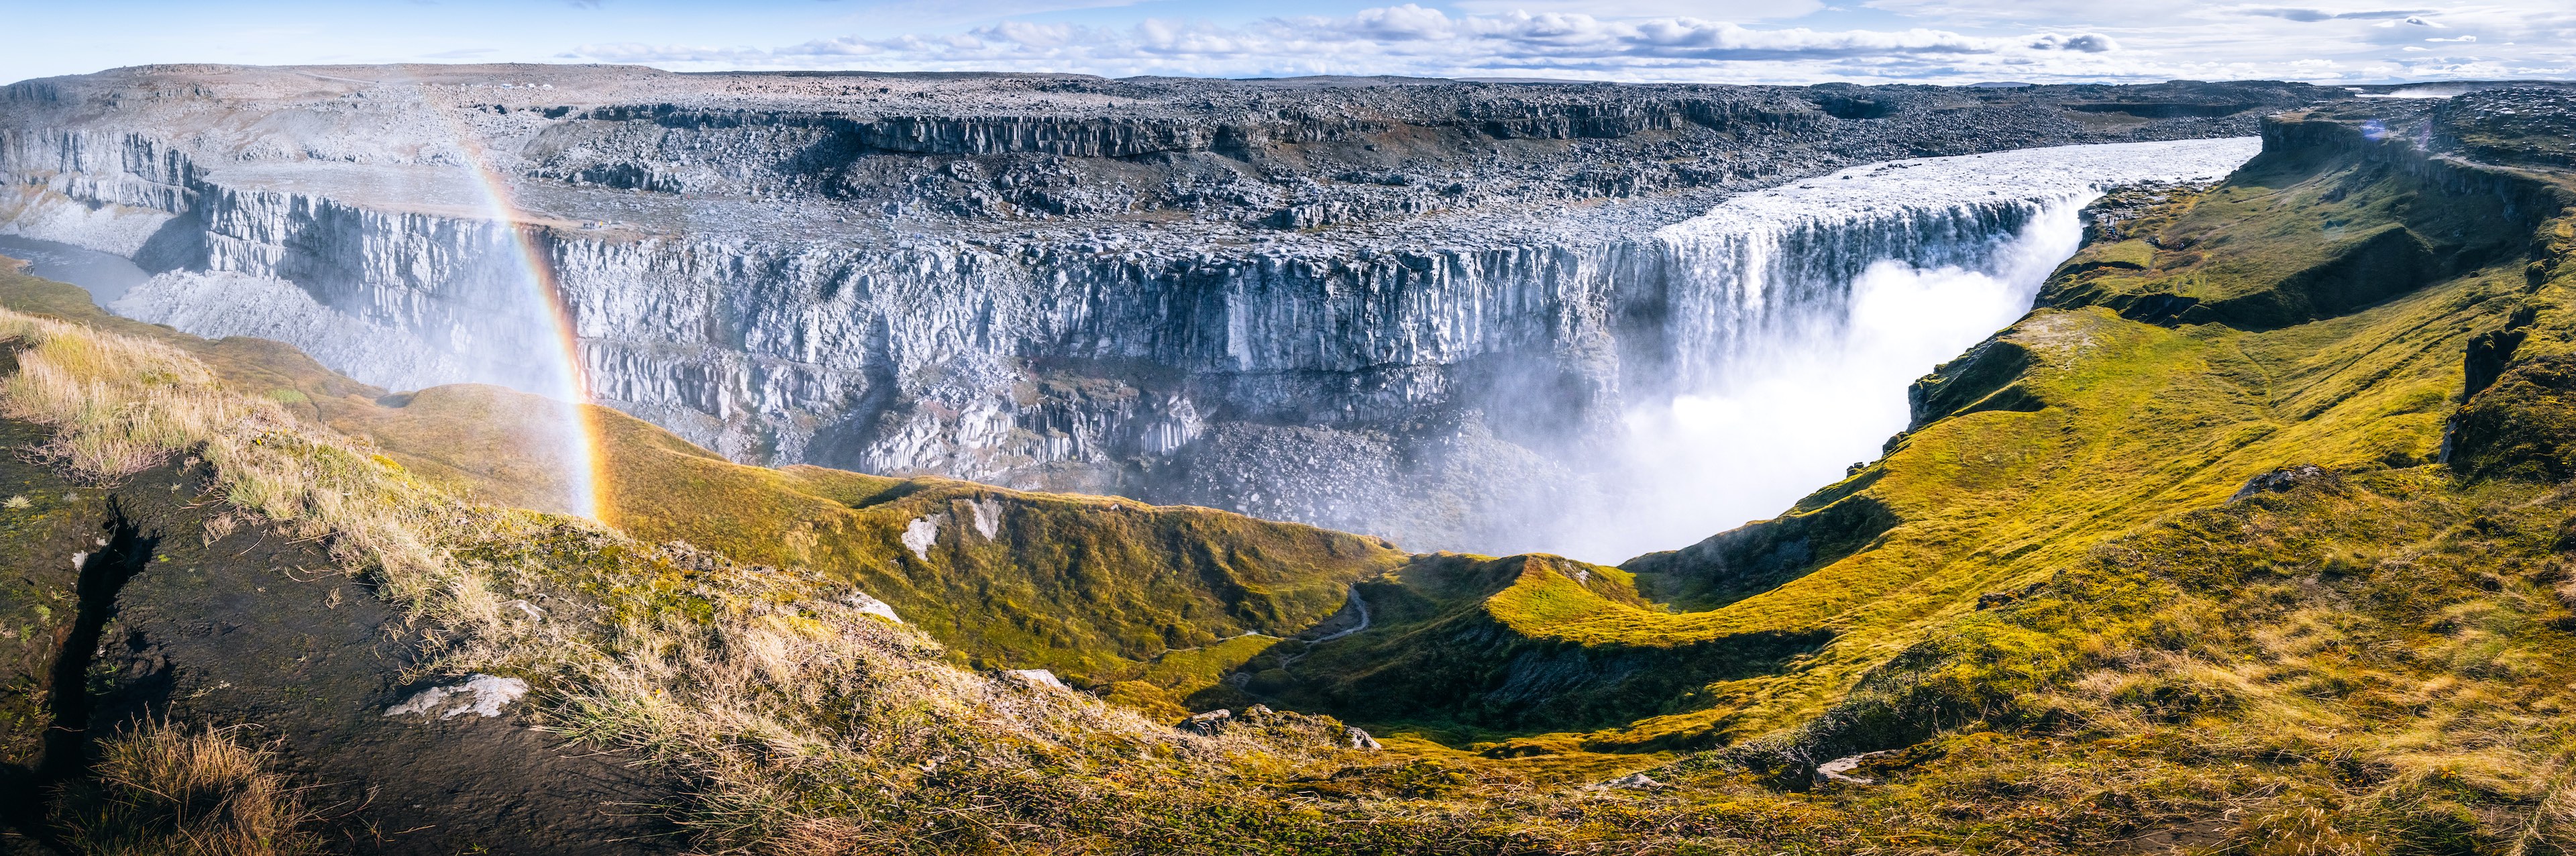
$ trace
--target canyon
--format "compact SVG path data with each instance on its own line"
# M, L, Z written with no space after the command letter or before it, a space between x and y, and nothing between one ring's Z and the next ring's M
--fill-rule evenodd
M1996 88L1498 84L1416 79L1112 80L1065 75L681 74L617 67L495 66L257 68L158 66L16 83L0 95L0 232L131 258L150 278L108 303L118 313L206 336L253 335L291 343L352 378L398 391L473 381L610 404L743 463L797 463L1204 505L1392 538L1414 549L1559 550L1602 561L1681 544L1775 510L1902 426L1902 382L2020 313L2052 259L2001 271L2036 242L2072 247L2075 208L2112 185L2215 179L2250 154L2255 116L2354 93L2271 83ZM1851 392L1881 402L1869 415L1798 422L1785 433L1842 430L1775 476L1712 471L1639 501L1638 480L1679 482L1653 462L1694 436L1687 410L1732 402L1850 344L1855 282L1878 263L2003 279L1959 300L1985 305ZM1640 528L1621 522L1637 506L1693 510ZM572 367L543 360L563 327L579 342Z
M9 174L0 292L0 814L0 852L169 852L229 835L241 852L1274 853L2543 853L2576 850L2563 723L2576 677L2576 190L2566 87L2311 88L2261 82L2120 87L1661 87L1403 80L1117 81L1046 75L672 75L629 68L155 68L16 84L0 117ZM545 445L570 424L581 461Z

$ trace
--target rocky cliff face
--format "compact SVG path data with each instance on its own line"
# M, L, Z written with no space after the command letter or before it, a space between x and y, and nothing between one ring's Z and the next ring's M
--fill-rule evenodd
M1848 202L1826 218L1800 215L1801 192L1711 216L1721 199L1859 163L2069 143L2244 136L2264 111L2339 95L2272 83L1958 91L1923 87L1532 86L1407 80L1113 81L1071 76L674 75L640 69L501 66L265 69L172 66L25 82L0 90L0 231L114 251L163 274L117 302L118 312L208 335L258 335L292 342L357 378L399 389L470 380L559 392L567 373L545 357L567 323L595 396L743 461L812 463L1206 504L1396 537L1413 547L1513 548L1532 523L1586 492L1590 461L1626 407L1692 388L1780 331L1834 322L1835 284L1875 260L1971 265L2040 210L2108 182L2207 173L2218 148L2030 184Z

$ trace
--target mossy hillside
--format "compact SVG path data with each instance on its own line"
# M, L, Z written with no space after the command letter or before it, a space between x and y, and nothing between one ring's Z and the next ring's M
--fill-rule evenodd
M1194 507L1158 507L1118 498L1027 493L937 478L897 480L802 466L771 470L728 463L622 414L598 411L613 520L625 530L651 540L684 540L747 562L807 568L848 581L962 653L991 667L1048 668L1083 686L1139 679L1184 695L1208 685L1235 663L1208 659L1258 653L1257 643L1297 633L1342 609L1348 584L1396 565L1405 555L1379 540Z
M458 502L366 445L297 419L272 397L244 395L175 347L0 310L0 338L32 343L17 371L0 379L0 412L49 428L38 446L12 450L118 491L151 491L164 476L193 484L191 513L206 515L207 537L176 545L186 553L228 537L308 544L328 565L302 573L346 572L365 591L403 610L408 673L441 683L475 672L524 678L534 686L526 714L549 731L626 749L692 782L682 804L636 804L634 811L673 813L706 850L720 852L1095 852L1143 843L1193 853L1219 842L1266 836L1319 852L1403 849L1424 837L1456 834L1444 825L1402 822L1346 830L1271 798L1286 768L1340 769L1336 722L1285 714L1259 716L1218 736L1189 735L1075 692L968 672L940 660L940 645L917 630L883 621L841 598L848 585L823 574L742 564L682 545L650 545L583 520ZM347 715L375 723L381 711L352 708Z
M1794 686L1827 698L1847 668L1886 656L1884 644L1920 633L1924 624L2077 558L2098 541L2169 514L2221 502L2253 475L2298 462L2361 468L2420 465L2435 456L2459 377L2459 353L2480 326L2495 323L2515 277L2492 271L2435 286L2354 316L2261 334L2204 325L2176 331L2116 318L2102 309L2036 311L2009 334L2040 357L2020 384L2046 406L2035 411L1980 411L1945 419L1905 437L1864 490L1902 520L1861 551L1776 588L1697 616L1706 626L1748 630L1823 629L1837 635L1800 673L1711 690L1738 694L1701 713L1644 723L1603 743L1710 727L1721 737L1799 716Z
M2266 135L2275 142L2222 185L2157 222L2135 224L2132 239L2089 247L2063 267L2040 297L2044 306L2106 305L2132 318L2157 322L2222 323L2241 329L2278 327L2338 315L2405 291L2418 283L2520 255L2525 234L2553 208L2531 192L2531 183L2506 169L2454 162L2431 168L2409 141L2359 127L2341 110L2266 119Z
M2104 268L2128 271L2142 271L2152 268L2154 261L2155 248L2142 238L2088 244L2065 263L2065 267L2076 272L2088 272Z
M2467 360L2471 395L2458 412L2446 441L2446 460L2460 473L2470 478L2563 481L2576 473L2576 263L2576 215L2550 221L2536 233L2525 273L2528 292L2501 326L2474 340ZM2567 185L2576 189L2576 176Z
M2504 482L2463 489L2437 466L2298 477L2283 490L2172 518L2104 545L2008 602L1963 616L1871 674L1834 710L1792 733L1722 753L1752 766L1802 775L1815 761L1876 749L1912 747L1855 772L1889 782L1836 800L1865 813L1910 811L1979 819L1925 845L1987 851L2017 840L2034 849L2071 853L2160 830L2189 830L2202 846L2259 848L2251 852L2559 852L2576 832L2564 770L2570 670L2576 566L2565 553L2571 522L2566 487Z
M2529 285L2520 253L2507 253L2464 275L2411 282L2405 292L2331 317L2287 326L2161 325L2121 317L2108 307L2040 308L1998 337L2016 367L1984 382L1985 394L1961 397L1971 406L2011 389L2010 407L1960 406L1901 437L1883 459L1801 503L1784 519L1711 539L1706 549L1630 563L1644 591L1674 597L1680 612L1648 613L1627 626L1670 647L1746 639L1831 637L1813 652L1782 661L1777 671L1710 683L1686 695L1686 709L1583 735L1571 744L1593 750L1725 745L1816 717L1860 677L1948 621L2079 561L2102 542L2176 514L2220 504L2256 475L2298 463L2348 470L2420 467L2436 459L2462 383L2462 356L2469 342L2502 328L2524 304ZM2210 202L2285 190L2279 173L2258 168L2158 216L2175 223L2224 214L2247 234L2293 234L2315 213L2277 206ZM1759 531L1788 532L1835 508L1868 509L1858 527L1760 539ZM1320 673L1335 657L1329 644L1294 669L1326 684L1346 676ZM2420 188L2449 181L2392 168L2370 180ZM1748 576L1744 564L1705 561L1711 556L1765 558L1769 565ZM2314 265L2245 266L2293 278ZM2318 170L2309 178L2340 183L2352 175ZM2277 164L2332 154L2284 152ZM2385 188L2349 188L2345 198L2369 197ZM1852 549L1819 549L1836 536Z
M1885 472L1866 471L1808 496L1778 517L1724 532L1680 550L1651 553L1624 563L1644 596L1680 612L1713 610L1769 590L1866 547L1879 535L1900 522L1880 501L1862 491Z
M1858 851L2100 853L2156 836L2185 837L2230 852L2551 852L2576 835L2564 775L2568 625L2564 546L2575 532L2564 487L2495 478L2462 486L2444 469L2424 466L2300 477L2283 491L2177 516L2092 548L2004 603L1951 616L1893 657L1815 729L1653 771L1661 790L1590 790L1522 775L1507 763L1424 747L1415 758L1270 748L1330 735L1328 723L1282 716L1212 741L1151 727L1073 694L1014 687L946 668L927 639L839 604L837 580L736 564L710 553L645 544L571 520L440 505L364 449L277 430L257 447L328 478L280 509L320 509L348 495L391 501L447 551L432 569L391 562L375 571L414 608L443 655L431 668L493 670L538 682L548 717L579 735L647 750L704 778L684 810L711 848L770 852L1695 852L1727 854ZM1781 790L1761 750L1831 751L1836 719L1868 719L1873 698L1899 710L1939 712L1939 733L1860 769L1880 786ZM1535 575L1541 593L1622 603L1616 579L1555 562L1449 557L1422 569L1418 590L1481 602ZM1545 577L1571 569L1589 598Z
M961 661L999 668L1048 668L1084 685L1140 680L1182 698L1213 683L1223 672L1254 653L1258 640L1292 635L1341 609L1348 583L1395 565L1405 555L1377 539L1190 507L1156 507L1121 499L1027 493L944 479L895 479L807 466L774 469L736 465L655 427L607 408L587 409L600 441L605 518L648 541L684 541L746 563L806 569L832 576L892 605L899 616L940 638ZM480 501L557 512L565 510L559 403L497 387L455 384L399 395L347 380L281 343L242 338L211 341L104 314L75 286L0 272L0 304L173 344L213 367L228 387L270 399L300 417L365 440L416 477ZM903 545L903 533L925 519L938 530L925 559ZM977 527L979 503L997 529L990 539Z
M1782 661L1821 640L1782 634L1712 638L1674 631L1676 615L1647 603L1626 571L1541 554L1498 558L1438 553L1416 559L1357 588L1374 615L1370 628L1345 639L1308 647L1287 643L1245 665L1252 695L1299 709L1329 710L1385 727L1436 733L1452 744L1576 729L1611 727L1689 706L1689 695L1710 683L1777 671ZM1518 745L1500 754L1569 754L1570 745L1542 752Z

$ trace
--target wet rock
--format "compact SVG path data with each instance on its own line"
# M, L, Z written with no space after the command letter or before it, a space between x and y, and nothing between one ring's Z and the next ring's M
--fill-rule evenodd
M1357 727L1346 727L1343 733L1345 748L1368 751L1379 751L1384 747L1365 730Z

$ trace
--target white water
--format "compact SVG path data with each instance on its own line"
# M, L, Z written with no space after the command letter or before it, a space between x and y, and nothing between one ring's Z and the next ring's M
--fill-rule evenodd
M1606 562L1681 545L1778 510L1863 459L1904 422L1903 385L2014 317L2041 274L2007 265L2034 227L2072 238L2072 225L2045 225L2101 187L2154 178L2214 178L2253 154L2252 139L2068 147L1883 163L1736 198L1703 216L1631 242L1413 250L1310 265L1299 248L1213 251L1185 270L1086 249L1005 254L946 240L883 248L717 232L628 241L563 230L532 260L495 227L489 186L458 170L308 162L190 172L104 172L31 197L0 229L130 256L182 213L204 224L205 258L135 287L111 308L206 336L255 335L287 340L351 376L396 389L475 380L563 394L552 315L527 298L539 264L557 274L581 332L584 366L603 399L743 460L816 462L1017 483L1037 466L1159 458L1199 436L1214 414L1364 414L1544 408L1569 376L1605 384L1562 402L1581 434L1521 450L1458 446L1460 472L1535 473L1463 485L1427 476L1409 450L1358 446L1348 466L1229 470L1189 501L1392 537L1414 549L1555 550ZM1019 400L1013 361L1034 356L1149 361L1217 380L1167 398ZM49 175L86 164L165 165L146 137L96 135L72 158L3 165ZM1626 442L1604 439L1596 407L1627 418ZM1599 474L1599 497L1567 502L1585 473ZM1477 492L1482 484L1546 484L1543 490ZM1463 382L1496 365L1490 391Z
M2259 150L2253 139L2054 148L1872 165L1737 200L1661 234L1677 255L1698 259L1689 283L1676 288L1677 327L1691 332L1673 344L1681 393L1627 410L1624 437L1597 470L1604 489L1546 537L1544 550L1596 562L1618 562L1646 552L1678 548L1748 521L1774 516L1808 492L1844 478L1847 466L1876 459L1885 440L1908 424L1907 385L2026 313L2046 276L2081 244L2080 210L2108 187L2150 180L2203 180L2219 178Z

